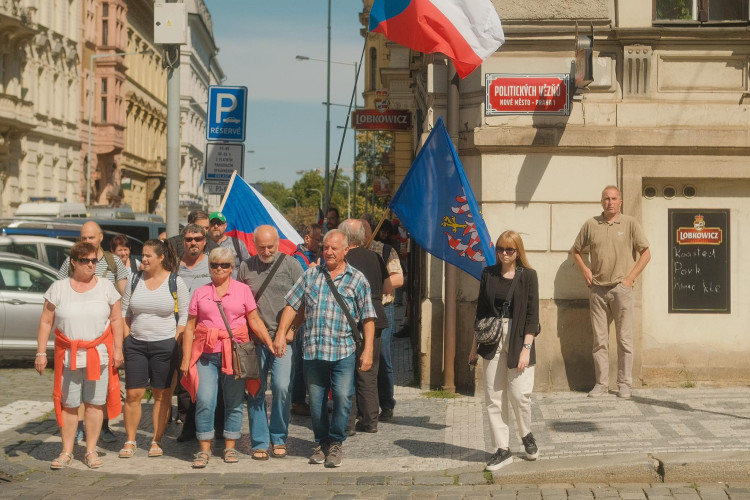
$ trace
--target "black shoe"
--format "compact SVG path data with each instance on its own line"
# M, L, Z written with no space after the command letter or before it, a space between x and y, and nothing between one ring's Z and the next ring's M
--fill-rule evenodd
M355 425L355 429L357 432L372 433L377 433L378 431L376 426L368 427L366 427L358 422Z
M485 469L488 471L493 471L498 470L503 467L513 462L513 458L509 450L510 449L503 449L499 448L490 458L486 465Z
M295 402L297 403L292 403L291 408L291 413L296 415L305 416L311 416L309 405L305 402Z
M381 421L390 421L393 417L393 409L384 409L380 412L378 420Z
M349 437L351 437L357 434L357 431L354 429L347 428L345 431L346 435Z
M521 439L525 448L526 458L530 460L536 460L539 454L538 452L538 448L536 444L535 439L532 433L530 433Z
M394 333L394 337L397 338L409 338L411 335L410 326L408 325L404 325L400 330Z
M194 430L193 431L183 428L183 431L176 439L177 442L186 442L191 441L196 439L196 434Z

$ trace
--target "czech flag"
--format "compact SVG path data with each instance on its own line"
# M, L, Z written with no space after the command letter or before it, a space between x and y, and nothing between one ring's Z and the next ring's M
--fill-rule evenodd
M280 237L279 250L289 255L293 255L297 249L297 245L302 244L303 240L292 226L274 206L256 190L237 175L235 170L230 180L220 208L227 221L227 234L240 239L245 243L251 255L257 255L253 240L253 234L256 228L261 225L271 225L277 229Z
M369 31L381 33L390 40L413 50L428 53L440 52L452 59L459 77L464 78L479 66L484 60L495 52L505 41L500 19L490 0L374 0L369 19Z

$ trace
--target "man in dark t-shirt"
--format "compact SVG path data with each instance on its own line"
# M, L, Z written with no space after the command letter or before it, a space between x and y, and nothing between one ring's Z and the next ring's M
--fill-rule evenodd
M371 299L377 315L375 322L375 338L373 344L373 364L372 369L366 372L357 370L355 374L355 394L353 398L351 415L347 429L347 434L352 435L357 431L371 433L377 432L379 405L377 382L378 368L378 361L380 357L380 337L382 330L388 326L388 322L382 300L383 288L389 286L389 274L382 257L364 247L365 239L365 230L360 220L356 219L348 219L340 224L339 229L346 233L349 243L346 261L365 276L371 286Z

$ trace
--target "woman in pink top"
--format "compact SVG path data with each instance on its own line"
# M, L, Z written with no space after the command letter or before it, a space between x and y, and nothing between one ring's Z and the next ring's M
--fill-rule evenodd
M196 436L200 443L200 450L195 456L192 464L193 468L205 468L209 460L211 444L214 434L214 415L217 402L218 384L222 384L225 408L224 427L225 448L223 456L226 463L237 463L239 458L234 443L240 437L245 396L245 380L235 380L232 368L231 342L217 303L220 301L232 331L234 340L241 343L249 340L248 323L254 334L274 353L272 340L256 309L255 301L248 286L231 278L235 259L233 251L228 248L220 247L210 251L209 264L212 283L202 286L194 292L188 311L188 318L183 340L182 383L196 404Z

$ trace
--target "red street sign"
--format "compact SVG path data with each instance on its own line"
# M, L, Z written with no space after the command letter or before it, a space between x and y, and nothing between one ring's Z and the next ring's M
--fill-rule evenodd
M569 98L569 74L523 75L513 74L488 74L486 76L486 91L485 112L486 116L513 114L545 114L570 115Z
M392 110L388 109L383 111L364 109L366 110L355 110L352 114L352 128L356 130L409 130L411 127L411 113L407 110Z

